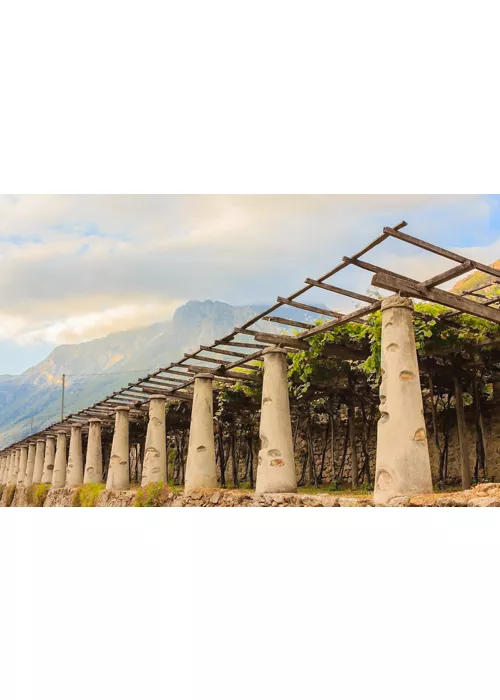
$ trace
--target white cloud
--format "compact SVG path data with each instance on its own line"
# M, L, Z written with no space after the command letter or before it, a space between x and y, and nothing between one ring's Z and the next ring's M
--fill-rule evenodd
M410 223L409 232L451 246L454 230L486 230L489 210L486 200L480 196L422 195L339 195L118 195L28 195L16 197L0 197L0 290L5 316L0 336L20 343L53 342L76 342L114 331L167 319L182 299L213 298L235 303L273 301L277 294L286 295L302 285L304 278L322 273L378 235L383 225L392 225L405 217ZM420 256L389 247L382 251L387 265L407 266L415 276L435 274ZM500 244L478 250L478 259L489 258Z

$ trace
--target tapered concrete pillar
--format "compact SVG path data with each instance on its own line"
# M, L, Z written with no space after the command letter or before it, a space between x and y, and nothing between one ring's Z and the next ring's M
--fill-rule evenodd
M45 439L39 438L36 442L35 460L32 484L37 484L41 483L42 479L43 469L44 465L45 449Z
M278 348L268 348L263 352L264 366L264 377L263 381L260 429L261 448L259 452L256 486L256 494L268 493L291 492L297 492L297 479L295 469L288 389L286 351Z
M8 485L10 476L10 473L12 461L12 456L13 454L11 450L7 455L6 460L5 469L2 484L7 485Z
M57 432L57 442L52 481L52 488L60 488L64 487L66 483L67 461L67 435L66 431L61 430Z
M162 395L155 395L150 397L149 410L149 419L146 438L142 477L142 486L149 484L147 483L165 482L167 477L166 464L166 437L165 414L165 397Z
M17 478L17 485L24 486L24 483L26 475L27 468L28 452L28 445L22 445L20 449L20 455L19 468Z
M432 481L418 363L413 325L413 305L411 300L395 295L383 301L382 311L380 410L381 414L378 425L374 503L383 505L396 496L407 496L432 492Z
M216 488L217 484L213 419L213 375L208 373L195 374L194 391L190 428L188 451L185 480L185 490Z
M36 442L30 441L28 446L28 450L26 472L24 482L24 487L30 487L33 482L33 478L35 462L36 450Z
M71 432L68 462L66 474L66 485L70 487L76 487L82 485L83 481L83 465L82 442L82 430L80 425L72 425Z
M9 479L9 485L17 485L17 476L19 471L20 457L20 448L16 448L13 455L10 472Z
M51 484L53 474L55 458L55 435L47 435L46 438L45 451L43 469L41 483L46 484Z
M115 426L107 480L106 489L114 489L123 490L128 489L130 485L129 478L129 412L130 408L125 406L121 406L116 408Z
M84 478L84 483L102 483L103 475L102 447L101 432L101 420L98 418L91 418L89 421L89 427Z

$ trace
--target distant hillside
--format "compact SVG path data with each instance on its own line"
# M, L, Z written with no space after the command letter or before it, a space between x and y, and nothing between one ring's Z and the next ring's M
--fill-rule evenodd
M491 279L490 276L485 273L479 271L475 271L456 283L451 290L452 293L458 294L477 287ZM484 293L487 295L497 295L500 291L500 285L495 285L490 289L488 288ZM500 270L500 260L497 260L490 266L496 269Z
M65 414L80 410L153 370L181 359L184 353L195 351L202 344L209 344L231 332L235 326L239 326L269 307L261 305L237 307L218 301L191 301L177 309L172 320L147 327L112 334L100 339L79 344L59 346L43 361L18 376L0 375L0 448L56 421L60 413L62 373L66 373ZM312 314L291 308L285 314L292 320L311 320ZM280 334L286 327L276 324L270 331ZM268 330L271 324L265 324Z

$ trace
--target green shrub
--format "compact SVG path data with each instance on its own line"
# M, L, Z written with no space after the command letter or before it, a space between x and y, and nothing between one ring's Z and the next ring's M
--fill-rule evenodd
M36 484L26 489L25 495L27 503L32 506L39 507L43 507L45 501L49 491L51 484Z
M89 484L91 483L80 486L74 493L72 505L75 507L95 507L99 496L105 487L105 484Z
M161 507L166 504L170 490L167 484L163 482L159 482L155 483L151 483L144 487L139 488L136 495L134 505L136 507Z
M4 484L0 484L0 500L2 496L5 489L5 485Z
M5 505L6 507L10 507L13 501L15 493L16 487L15 485L10 485L5 488Z

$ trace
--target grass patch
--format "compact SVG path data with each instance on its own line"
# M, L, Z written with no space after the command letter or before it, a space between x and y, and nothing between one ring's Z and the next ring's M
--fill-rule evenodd
M159 482L155 483L151 483L144 487L138 488L134 503L134 507L160 507L164 506L168 499L168 496L170 492L169 486L163 482Z
M43 507L47 496L51 486L50 484L36 484L26 489L25 495L27 503L32 506L37 507Z
M10 485L5 488L5 505L6 507L10 507L13 501L15 493L16 487L15 485Z
M85 484L79 487L75 492L72 503L73 507L95 507L99 496L105 487L105 484L92 484Z

